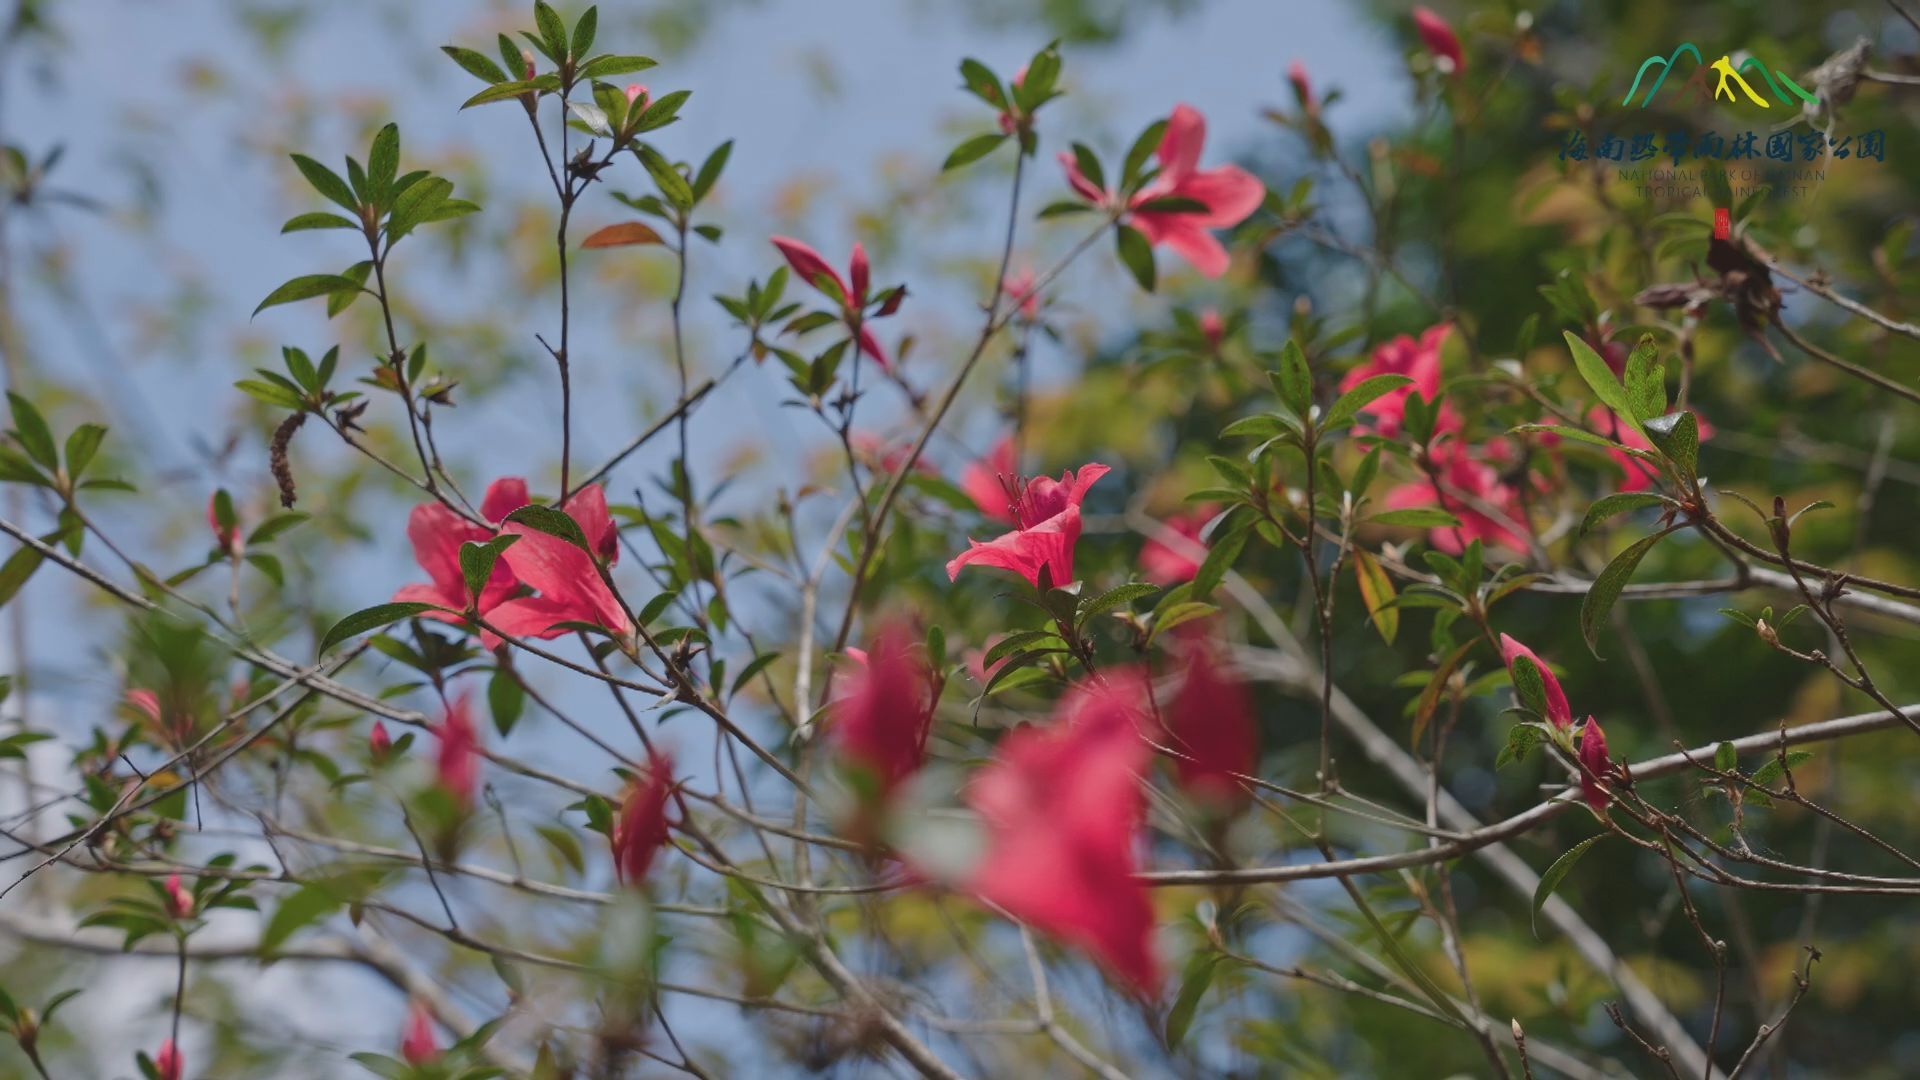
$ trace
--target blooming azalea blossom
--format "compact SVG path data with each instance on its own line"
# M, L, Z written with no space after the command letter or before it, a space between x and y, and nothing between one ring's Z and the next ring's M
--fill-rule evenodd
M1228 674L1218 645L1195 637L1186 649L1187 665L1185 678L1168 711L1168 743L1179 753L1175 758L1176 772L1183 787L1198 798L1217 806L1230 807L1246 797L1238 776L1253 774L1257 763L1257 730L1248 693L1242 683Z
M1580 768L1579 788L1583 799L1596 811L1605 810L1611 799L1608 778L1611 766L1604 733L1597 721L1589 715L1581 731L1577 755Z
M1080 506L1090 486L1111 470L1101 463L1088 463L1077 471L1066 470L1058 482L1042 475L1026 482L1023 487L1015 478L1006 478L1007 492L1018 527L984 544L970 539L968 549L947 563L950 581L969 563L1012 570L1040 589L1044 575L1050 588L1072 583L1074 549L1082 529Z
M1205 276L1218 277L1227 270L1230 261L1227 251L1211 231L1233 227L1253 214L1266 195L1262 183L1243 169L1229 165L1203 170L1197 167L1205 140L1206 121L1200 112L1182 103L1173 109L1157 151L1161 171L1128 200L1126 221L1141 232L1152 245L1169 247ZM1115 208L1118 197L1093 183L1080 169L1073 153L1062 152L1059 156L1071 188L1084 199L1104 208ZM1178 199L1200 203L1205 209L1149 209L1155 201Z
M1525 552L1528 542L1521 530L1527 517L1517 489L1502 480L1498 469L1474 458L1456 439L1445 439L1432 451L1441 487L1426 479L1398 486L1388 492L1384 504L1391 509L1440 507L1460 520L1460 526L1440 526L1429 531L1429 541L1440 551L1458 555L1475 538L1487 545L1511 552ZM1488 513L1489 507L1499 512L1498 518Z
M435 764L437 784L452 795L461 808L471 809L478 789L480 773L479 738L471 716L470 696L462 693L449 704L444 721L438 728L439 746Z
M588 485L566 502L565 511L580 529L593 555L568 540L510 521L501 532L521 536L501 557L517 581L539 591L537 596L522 596L503 602L488 618L503 633L516 637L550 639L571 632L567 623L584 623L603 627L617 638L625 638L633 629L629 615L601 575L600 562L611 566L618 557L618 529L610 515L601 485Z
M1465 70L1465 59L1459 39L1450 24L1438 14L1425 6L1415 6L1411 13L1416 30L1427 50L1440 63L1440 70L1445 74L1456 75Z
M1350 370L1341 381L1340 390L1344 393L1370 378L1382 375L1404 375L1414 380L1370 401L1360 409L1361 416L1373 431L1390 438L1401 432L1407 397L1416 392L1429 403L1439 396L1441 383L1441 348L1451 330L1451 324L1442 323L1426 329L1417 340L1407 335L1400 335L1378 346L1369 361ZM1436 434L1458 429L1461 420L1449 404L1443 403L1435 425Z
M668 842L667 808L673 791L672 760L664 754L651 755L646 772L635 778L623 800L610 837L616 876L623 883L636 885L644 880L658 850Z
M460 547L469 542L484 543L494 537L493 530L468 521L438 502L416 506L409 516L408 533L417 563L428 573L429 583L404 585L392 596L395 602L425 602L447 610L425 612L421 617L457 624L465 621L453 612L465 611L470 600L459 558ZM514 510L529 503L525 479L511 477L498 479L486 489L480 512L489 521L497 524ZM478 600L478 613L484 618L513 595L520 586L505 561L498 560ZM492 649L501 643L492 632L481 632L482 647Z
M1200 540L1205 527L1218 512L1218 507L1206 503L1187 512L1171 516L1161 522L1161 528L1173 532L1191 543L1172 545L1162 541L1157 535L1150 536L1142 548L1140 562L1143 575L1149 581L1163 586L1192 580L1198 572L1206 549Z
M180 1080L184 1067L183 1057L172 1037L163 1042L154 1056L153 1063L156 1073L161 1080Z
M850 330L858 324L860 349L884 369L890 369L890 360L860 313L869 300L870 272L868 259L862 244L856 242L852 249L849 268L850 285L812 246L791 238L775 236L770 240L781 252L796 275L840 306L843 319Z
M1152 943L1154 915L1146 889L1137 878L1136 839L1146 808L1140 777L1149 753L1139 729L1151 724L1140 680L1111 677L1104 686L1083 685L1070 694L1053 726L1021 728L1003 739L993 761L974 776L965 800L982 818L988 833L986 853L965 882L967 890L1036 929L1090 952L1110 971L1144 995L1156 994L1162 978Z
M411 1065L422 1066L435 1061L440 1055L433 1016L419 1000L410 1002L409 1012L400 1047L402 1057Z
M175 873L168 876L164 883L163 889L166 895L166 903L169 914L176 920L184 920L192 917L195 909L195 898L191 891L185 887L179 874Z
M969 464L962 472L959 487L971 498L982 513L992 519L1009 523L1017 521L1006 480L1016 474L1018 469L1012 435L1005 435L998 440L984 457Z
M1530 648L1504 633L1500 637L1500 647L1504 662L1511 676L1517 658L1523 657L1532 662L1539 673L1543 684L1547 718L1555 727L1564 729L1572 726L1573 718L1568 700L1554 673Z
M917 654L907 624L896 622L883 626L851 675L846 693L833 702L831 735L872 797L883 802L901 783L919 769L924 760L934 707L932 674L923 658Z

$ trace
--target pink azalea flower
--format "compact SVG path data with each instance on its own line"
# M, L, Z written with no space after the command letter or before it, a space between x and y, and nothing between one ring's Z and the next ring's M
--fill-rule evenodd
M857 313L867 304L870 273L868 260L862 244L855 242L851 253L849 271L851 286L815 249L804 243L787 237L775 236L770 240L781 252L796 275L837 303L842 308L842 316L849 328L859 323L860 348L885 370L890 369L890 361L865 319L856 319Z
M1417 31L1429 53L1437 59L1447 61L1440 69L1446 74L1457 75L1465 69L1465 60L1461 45L1455 31L1445 19L1425 6L1415 6L1411 13Z
M1417 340L1407 335L1401 335L1379 345L1369 361L1350 370L1341 381L1340 389L1343 393L1370 378L1382 375L1406 375L1414 381L1391 391L1361 407L1361 415L1373 430L1390 439L1401 431L1408 396L1416 392L1429 403L1439 396L1441 383L1441 348L1451 328L1450 324L1442 323L1426 329ZM1435 426L1436 433L1458 429L1460 420L1450 404L1443 404Z
M1603 730L1595 719L1589 715L1582 729L1577 752L1580 769L1579 789L1584 800L1595 810L1605 810L1611 799L1607 778L1610 771L1610 760Z
M996 645L1008 635L1002 633L993 633L986 638L981 648L966 650L962 657L970 677L979 685L984 688L994 675L1010 661L1011 656L1002 656L989 665L985 660L986 655Z
M1504 662L1511 675L1516 658L1525 657L1535 665L1539 672L1543 683L1547 709L1547 719L1557 728L1567 728L1572 725L1573 719L1569 703L1559 682L1549 667L1527 646L1503 633L1500 637L1500 647Z
M592 555L569 541L515 522L507 524L502 531L522 538L504 550L502 560L519 582L538 590L538 596L523 596L503 602L489 618L505 635L549 639L571 632L564 624L576 622L600 626L622 639L632 631L631 620L598 569L601 562L611 566L618 557L618 530L609 513L601 485L590 485L577 492L564 506L593 550Z
M969 548L947 563L950 580L956 578L961 568L971 562L1017 572L1038 589L1044 573L1051 587L1072 583L1074 548L1081 532L1081 504L1090 486L1111 470L1101 463L1088 463L1077 472L1066 470L1058 482L1043 476L1025 482L1024 491L1013 477L1007 480L1008 497L1017 523L1016 529L983 544L969 538Z
M671 759L663 754L652 756L644 773L635 778L623 800L610 837L616 876L623 883L636 885L644 880L658 851L669 840L667 810L674 786Z
M1163 586L1192 580L1198 572L1204 554L1197 556L1189 554L1185 546L1176 547L1163 542L1156 536L1150 536L1143 546L1140 559L1143 576L1149 581ZM1204 528L1218 512L1218 507L1206 503L1186 512L1168 517L1161 522L1161 527L1189 540L1203 551L1205 546L1199 542Z
M985 457L968 464L962 473L959 487L971 498L982 513L990 519L1011 523L1017 520L1005 481L1017 473L1018 465L1015 459L1013 437L1007 434L996 442Z
M914 638L905 622L893 622L882 626L851 677L847 692L832 704L832 734L849 763L872 783L873 794L882 802L923 764L933 714L932 673L914 647Z
M1629 448L1646 451L1654 450L1652 444L1637 428L1623 424L1605 405L1595 404L1586 415L1587 424L1592 430ZM1635 492L1651 488L1659 471L1658 466L1635 457L1621 450L1607 448L1606 453L1620 468L1624 475L1617 489L1622 492ZM1699 440L1706 441L1714 432L1712 425L1696 412L1695 416Z
M172 1038L167 1038L160 1046L153 1059L155 1070L161 1080L180 1080L184 1067L183 1056Z
M462 693L449 704L445 718L438 730L439 746L435 764L437 783L451 795L462 808L469 809L473 806L480 778L479 735L472 721L469 695Z
M439 1057L440 1051L437 1041L434 1018L422 1002L415 1000L410 1003L409 1012L400 1047L402 1056L410 1065L419 1066L431 1063Z
M1128 202L1128 221L1155 246L1167 246L1205 276L1218 277L1230 266L1228 252L1210 230L1230 228L1252 215L1266 195L1261 181L1237 166L1229 165L1203 170L1197 166L1206 135L1206 119L1197 111L1182 103L1174 108L1157 151L1162 170ZM1084 199L1104 207L1114 207L1117 196L1098 187L1080 171L1072 153L1062 152L1059 156L1071 187ZM1141 208L1158 199L1191 199L1206 206L1205 210L1146 210Z
M173 872L165 881L163 888L165 893L168 912L175 920L184 920L192 917L195 907L195 900L192 892L185 887L179 874Z
M425 612L422 617L464 626L464 619L450 612L464 611L468 605L468 591L459 560L459 550L467 542L485 542L493 538L494 531L463 519L442 503L429 503L415 507L409 516L408 533L417 562L428 575L430 583L401 586L392 597L395 602L425 602L451 610ZM482 501L481 514L496 524L510 512L529 503L525 479L509 477L497 480L489 486ZM497 562L479 598L478 612L485 619L520 587L504 558ZM481 632L482 647L492 650L500 644L498 637L489 632Z
M1049 727L1024 727L1003 738L993 761L974 775L965 800L982 818L988 833L986 853L967 880L967 890L1036 929L1087 951L1143 995L1155 995L1162 981L1152 942L1154 915L1146 889L1136 877L1136 838L1146 810L1140 776L1149 755L1139 729L1151 723L1139 680L1110 676L1105 686L1081 685L1062 704L1061 716Z
M911 440L892 441L865 431L851 434L850 441L857 455L872 468L879 472L892 473L900 471L906 464L912 453L913 444ZM933 474L938 471L923 457L913 458L913 468L920 473Z
M1517 489L1502 481L1498 469L1473 458L1463 445L1451 438L1438 443L1433 452L1443 487L1439 490L1427 479L1398 486L1387 493L1385 503L1388 508L1440 507L1460 520L1462 525L1433 528L1428 539L1438 549L1449 554L1459 554L1475 538L1492 547L1519 554L1527 550L1527 537L1517 530L1526 523L1526 514ZM1481 508L1488 505L1500 511L1498 519Z
M1254 774L1257 761L1257 729L1249 697L1243 684L1228 673L1218 644L1196 637L1188 646L1186 676L1168 711L1169 743L1183 755L1175 758L1176 772L1183 787L1200 799L1226 808L1245 800L1245 792L1237 776Z
M1035 288L1036 276L1031 267L1023 266L1009 272L1002 281L1001 288L1010 303L1016 306L1022 318L1030 322L1038 318L1040 307L1040 296Z

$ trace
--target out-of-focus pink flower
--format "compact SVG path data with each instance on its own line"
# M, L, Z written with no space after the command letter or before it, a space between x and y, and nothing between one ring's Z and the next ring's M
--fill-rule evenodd
M1058 482L1042 475L1026 482L1023 489L1014 477L1007 480L1008 498L1017 523L1016 529L984 544L970 539L968 548L946 564L951 581L963 566L972 563L1014 571L1039 588L1044 571L1052 588L1073 582L1074 549L1081 532L1081 505L1090 486L1111 470L1103 464L1090 463L1077 470L1066 470Z
M1423 331L1418 340L1404 334L1378 345L1369 361L1350 370L1341 381L1340 390L1344 393L1370 378L1382 375L1406 375L1414 382L1394 389L1363 406L1360 413L1373 430L1391 439L1401 431L1408 395L1417 393L1429 403L1439 396L1441 383L1441 348L1452 326L1442 322ZM1459 428L1459 417L1449 404L1443 404L1434 429L1438 434Z
M1009 272L1002 281L1001 288L1004 294L1025 320L1030 321L1037 319L1040 309L1040 295L1035 288L1036 276L1031 267L1022 266Z
M1140 730L1152 724L1140 679L1109 675L1105 685L1083 684L1062 701L1061 714L1050 727L1023 727L1004 738L992 762L978 772L966 791L966 801L982 817L988 833L987 851L966 882L966 889L1032 927L1085 950L1143 995L1155 995L1161 984L1160 967L1152 945L1154 915L1145 887L1136 877L1136 837L1146 809L1140 778L1149 754Z
M1185 678L1168 711L1169 744L1182 755L1175 758L1176 772L1183 787L1199 798L1222 807L1232 807L1245 799L1245 790L1236 776L1254 774L1257 760L1257 731L1250 700L1243 684L1228 673L1218 644L1195 636L1186 647L1187 668Z
M1611 770L1610 761L1604 733L1597 721L1590 715L1582 728L1577 753L1581 772L1579 786L1583 798L1594 810L1605 810L1611 799L1607 778Z
M909 625L903 622L890 622L882 626L849 681L847 692L832 704L832 736L851 765L869 782L875 798L884 801L898 785L922 767L934 709L932 675L924 659L916 652Z
M164 727L162 707L157 694L152 690L144 688L130 688L125 692L124 699L126 703L147 718L158 729Z
M1231 228L1252 215L1266 195L1261 181L1237 166L1229 165L1203 170L1197 166L1206 135L1206 119L1196 110L1182 103L1173 109L1156 154L1162 166L1158 175L1134 194L1128 204L1128 220L1152 245L1168 247L1204 275L1217 278L1229 267L1229 254L1211 230ZM1059 156L1071 188L1083 198L1103 207L1114 207L1117 196L1100 188L1081 172L1073 153L1062 152ZM1190 199L1205 206L1205 210L1184 209L1148 210L1150 203L1168 199Z
M662 753L651 756L645 772L635 778L623 800L610 837L616 875L623 883L636 885L644 880L659 849L669 841L667 810L674 786L671 759Z
M195 899L193 893L185 887L179 874L175 873L168 876L163 885L168 912L175 920L184 920L192 917L195 909Z
M1450 554L1459 554L1475 538L1488 546L1519 554L1527 550L1527 537L1519 531L1526 523L1526 513L1517 490L1503 481L1497 468L1475 459L1457 439L1448 438L1435 445L1433 456L1442 487L1438 488L1428 479L1401 485L1388 492L1385 502L1389 509L1440 507L1460 520L1462 525L1438 527L1429 531L1429 540L1435 548ZM1492 516L1482 507L1491 507L1499 512L1499 517Z
M1605 405L1595 404L1586 415L1587 425L1596 432L1631 449L1653 451L1652 443L1638 429L1622 423ZM1658 466L1617 449L1607 448L1606 453L1620 468L1624 474L1618 490L1622 492L1635 492L1651 488L1659 471ZM1700 414L1694 413L1699 439L1705 442L1714 432L1712 425Z
M1218 506L1203 504L1183 513L1171 516L1160 522L1161 526L1192 542L1203 554L1190 555L1185 545L1176 546L1164 542L1157 536L1150 536L1142 547L1140 562L1143 576L1149 581L1162 586L1192 580L1199 570L1206 546L1199 541L1204 528L1218 512Z
M1217 351L1224 340L1226 327L1225 321L1216 308L1208 307L1200 313L1197 320L1200 331L1213 349Z
M1465 59L1460 42L1454 30L1444 18L1425 6L1415 6L1411 13L1417 31L1429 53L1437 60L1445 59L1446 63L1441 69L1446 74L1457 75L1465 70Z
M841 307L843 320L850 329L858 323L860 348L885 370L890 368L890 361L865 319L858 317L868 300L870 269L864 246L856 241L851 252L849 271L852 286L812 247L798 240L775 235L770 240L780 251L795 274ZM876 318L893 312L888 310L875 314Z
M408 533L418 565L428 573L429 583L404 585L392 596L395 602L426 602L450 610L425 612L422 617L460 625L465 621L456 613L468 607L467 585L459 561L459 549L467 542L483 543L493 538L494 531L468 521L438 502L416 506L409 516ZM525 479L507 476L490 484L482 500L481 515L496 523L529 501ZM478 613L485 619L520 587L505 559L497 561L479 598ZM501 642L491 632L481 632L482 647L492 650Z
M998 126L1003 134L1011 135L1019 130L1022 118L1017 112L1010 93L1005 107L998 114ZM1014 76L1010 84L1010 89L1016 91L1022 87L1028 71L1027 66L1022 66Z
M216 491L209 499L207 506L207 519L218 549L223 553L230 556L237 555L243 550L244 545L240 535L237 517L233 510L231 500L228 500L229 512L235 519L224 524L220 521L219 504L224 491Z
M994 675L1009 662L1011 656L1003 656L997 659L991 664L986 663L985 656L1007 635L1003 633L993 633L986 638L981 648L965 650L963 657L969 676L983 689Z
M490 615L490 622L511 636L549 639L571 632L565 624L575 622L599 626L624 639L633 629L628 614L600 574L600 563L613 566L619 554L618 529L609 514L603 488L595 483L576 492L563 508L580 529L593 554L566 540L513 521L502 532L522 538L504 550L502 561L518 581L539 591L537 596L524 596L505 601Z
M437 732L439 744L436 760L436 779L439 785L451 795L462 808L471 809L478 789L480 774L479 737L471 716L470 696L462 692L449 704L446 715Z
M888 440L869 432L854 432L849 438L855 453L873 469L890 474L901 470L912 455L913 443L909 440ZM938 471L923 457L917 457L912 459L915 471L926 474L933 474Z
M369 754L375 762L384 761L392 751L393 741L383 721L376 720L369 734L368 741Z
M1572 725L1573 719L1569 703L1559 682L1549 667L1527 646L1503 633L1500 637L1500 647L1504 662L1511 676L1516 658L1524 657L1533 663L1539 672L1543 684L1547 710L1547 719L1558 728L1568 728Z
M1289 65L1287 77L1293 88L1299 103L1304 110L1311 112L1317 110L1317 104L1314 99L1308 73L1302 61L1295 59Z
M1017 521L1007 481L1017 475L1018 465L1015 459L1014 442L1011 435L1005 435L998 440L984 457L968 464L962 472L959 486L971 498L982 513L990 519L1006 522Z
M161 1080L180 1080L184 1067L183 1057L172 1038L167 1038L160 1046L153 1059L155 1070Z
M440 1054L433 1017L422 1002L415 1000L410 1003L409 1012L400 1047L402 1057L411 1065L420 1066L436 1061Z

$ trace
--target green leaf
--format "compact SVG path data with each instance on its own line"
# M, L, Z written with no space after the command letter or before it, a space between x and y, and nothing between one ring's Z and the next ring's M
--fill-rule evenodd
M317 652L323 654L335 645L347 639L429 611L444 610L433 604L418 602L390 602L363 609L340 620L323 636Z
M656 66L656 61L647 57L635 55L608 55L594 58L583 66L577 74L583 79L596 79L638 72Z
M734 142L728 139L713 150L698 169L692 184L692 189L696 201L704 199L722 174L731 154Z
M964 88L996 109L1005 109L1009 103L998 79L990 69L980 62L971 58L964 58L959 66Z
M569 56L577 60L587 55L593 43L597 27L597 6L589 6L574 25L569 45Z
M489 680L487 692L489 708L496 729L502 737L509 735L523 713L526 696L525 689L509 670L501 668L495 670Z
M520 539L519 534L500 534L483 543L470 541L462 544L458 553L459 560L470 598L477 600L488 584L498 559L505 549Z
M692 190L684 176L664 157L651 147L643 144L637 147L635 152L665 198L683 212L691 208L694 202Z
M942 167L943 172L952 170L974 162L995 150L1009 136L998 132L977 135L966 140L957 146L947 157Z
M390 122L382 127L376 135L370 148L367 172L370 200L375 206L385 207L391 198L393 183L398 173L400 138L396 124Z
M333 890L315 885L305 885L289 894L271 916L261 934L259 952L264 955L270 955L297 931L330 916L341 908L342 902Z
M1081 143L1075 142L1071 147L1076 168L1093 187L1102 189L1106 187L1104 172L1098 158L1091 149Z
M68 437L65 447L66 470L70 479L77 479L82 476L96 454L109 429L98 424L84 423L75 428Z
M553 89L553 76L543 75L531 80L523 80L506 83L501 83L478 92L461 104L462 110L479 105L518 98L521 94Z
M1753 783L1763 786L1770 786L1784 776L1787 770L1797 768L1813 758L1813 753L1805 751L1791 751L1786 754L1786 762L1784 768L1778 754L1770 758L1752 774L1751 779Z
M1546 717L1548 709L1545 684L1542 671L1534 661L1523 655L1515 655L1510 668L1510 679L1517 698L1524 707L1538 716Z
M570 515L557 509L536 503L521 507L507 515L505 521L524 525L536 531L562 539L588 553L594 554L578 524Z
M411 184L394 202L387 224L389 239L397 239L428 219L452 193L454 185L451 181L438 177L433 177Z
M59 460L51 429L37 408L28 400L10 390L7 395L14 425L13 435L32 460L50 471L58 468Z
M1510 729L1506 743L1496 756L1494 768L1499 769L1510 763L1524 760L1532 750L1546 740L1547 736L1537 725L1530 723L1520 723Z
M1639 424L1625 390L1604 360L1583 339L1568 330L1563 335L1570 349L1577 369L1598 399L1629 425L1637 428Z
M1376 629L1387 644L1391 645L1396 637L1399 623L1399 608L1395 602L1396 594L1392 579L1371 553L1356 546L1351 554L1356 578L1363 602Z
M0 565L0 608L9 602L32 576L43 560L43 555L37 548L23 546Z
M469 73L490 84L508 81L508 75L488 57L477 51L457 46L448 45L441 47L442 51Z
M413 1068L401 1061L372 1052L356 1052L349 1055L349 1058L383 1080L408 1080L415 1075Z
M1641 491L1615 493L1592 503L1577 532L1583 536L1604 520L1622 513L1657 505L1675 505L1671 499L1656 492Z
M1185 623L1208 616L1219 610L1217 606L1210 603L1195 601L1186 601L1174 605L1163 611L1157 611L1152 629L1149 634L1149 643L1163 634Z
M536 0L534 8L536 28L545 44L547 54L557 62L566 55L569 42L567 30L564 22L555 9L542 0Z
M1142 131L1130 148L1124 160L1122 178L1122 187L1130 187L1145 165L1148 159L1158 148L1164 137L1167 125L1166 120L1162 119L1154 122Z
M1714 768L1721 772L1732 772L1737 768L1738 760L1738 752L1731 741L1723 741L1717 744L1714 755Z
M1535 935L1538 939L1538 917L1545 904L1562 881L1591 847L1606 835L1604 833L1584 840L1559 857L1542 875L1532 900L1532 922Z
M1148 583L1130 582L1111 589L1082 603L1079 616L1083 622L1099 614L1123 605L1129 605L1134 601L1158 592L1160 587Z
M298 153L290 155L293 161L312 187L325 198L356 214L359 210L359 204L348 184L329 168L317 161Z
M331 229L356 229L360 227L357 223L341 215L328 212L311 212L298 215L288 220L282 227L281 233L285 234L300 231Z
M300 412L304 407L304 403L299 395L281 386L257 380L240 380L234 384L235 388L270 405Z
M1366 519L1365 523L1384 525L1429 528L1447 528L1461 526L1459 519L1446 511L1435 508L1414 507L1386 511Z
M1169 1048L1177 1049L1187 1034L1199 1003L1210 985L1215 971L1222 958L1217 952L1196 952L1188 960L1177 997L1167 1016L1165 1027L1165 1041Z
M1699 438L1697 421L1690 411L1681 411L1647 421L1642 427L1649 440L1674 467L1684 483L1691 487L1696 481Z
M1312 379L1304 354L1297 341L1290 338L1282 348L1279 370L1269 374L1270 381L1283 403L1304 422L1309 415L1312 404Z
M1150 294L1155 290L1156 273L1151 244L1141 232L1129 225L1118 225L1116 229L1116 246L1119 257L1141 287Z
M1641 539L1618 554L1595 579L1583 600L1580 617L1583 636L1591 651L1598 659L1597 642L1600 627L1610 612L1619 595L1647 553L1673 529L1670 528Z
M1664 366L1660 361L1653 337L1644 334L1628 357L1625 366L1625 388L1634 417L1643 423L1667 413L1667 398Z
M269 307L345 292L357 293L362 287L360 283L346 276L330 274L317 274L294 278L272 291L254 310L254 315Z
M1331 405L1322 421L1322 428L1335 428L1356 417L1364 406L1384 395L1404 386L1410 385L1414 380L1404 375L1377 375L1364 380L1343 394Z

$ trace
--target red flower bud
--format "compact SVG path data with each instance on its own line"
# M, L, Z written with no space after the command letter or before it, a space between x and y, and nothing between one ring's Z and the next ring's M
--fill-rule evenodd
M471 808L478 788L479 774L478 735L471 718L470 698L463 693L449 705L446 717L438 732L440 741L436 764L436 778L441 787L448 791L463 808Z
M536 70L534 56L530 49L523 49L521 55L523 62L523 80L533 80L536 76Z
M1581 772L1579 786L1583 799L1596 810L1604 810L1611 799L1607 785L1607 777L1611 769L1604 733L1596 720L1589 715L1582 730L1578 750L1578 760Z
M616 875L622 882L636 885L644 880L658 849L668 842L667 808L673 788L671 759L663 755L654 755L642 776L636 777L622 803L610 837Z
M174 873L166 879L164 886L169 914L176 920L184 920L193 917L195 906L195 897L183 884L179 873Z
M1299 103L1303 109L1312 110L1315 106L1308 74L1302 62L1296 59L1290 63L1287 76L1292 85Z
M427 1064L437 1059L440 1053L436 1037L433 1017L422 1003L416 1000L411 1002L409 1014L400 1048L403 1058L409 1063L416 1066Z
M1456 75L1464 70L1465 60L1460 42L1452 27L1441 16L1425 6L1415 6L1411 13L1418 33L1429 52L1437 60L1446 60L1441 69L1445 74Z
M179 1080L183 1072L183 1057L172 1039L168 1038L161 1045L155 1055L153 1061L157 1073L161 1080Z
M368 743L370 754L375 761L384 761L392 751L393 743L390 734L382 721L376 721L369 734Z
M635 102L645 100L649 91L643 84L627 84L624 91L627 102L631 107Z

